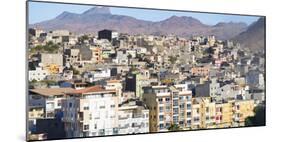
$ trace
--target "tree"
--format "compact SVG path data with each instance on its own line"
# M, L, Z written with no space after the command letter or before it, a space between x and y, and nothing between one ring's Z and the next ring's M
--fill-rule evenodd
M58 52L59 48L59 47L58 45L53 43L54 42L47 42L49 43L45 43L47 44L43 46L42 45L38 45L33 48L32 47L30 51L31 53L42 52L53 53Z
M178 124L171 124L171 126L167 129L170 131L178 131L182 130Z
M265 106L259 105L260 106L256 106L254 110L255 114L255 115L251 117L247 117L245 121L245 125L248 126L264 126L265 124Z

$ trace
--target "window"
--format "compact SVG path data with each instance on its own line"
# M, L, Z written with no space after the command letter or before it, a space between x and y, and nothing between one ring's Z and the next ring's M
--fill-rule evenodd
M161 98L159 98L158 101L160 104L163 103L163 99Z
M101 106L98 108L103 109L105 108L105 106Z
M173 111L174 114L178 114L178 108L174 108Z
M192 97L190 96L186 96L186 99L190 101Z
M170 111L170 106L166 106L166 112Z
M197 122L201 119L199 117L194 117L194 122Z
M113 128L113 134L118 134L118 128Z
M170 123L166 123L166 128L168 128L172 125Z
M84 109L85 110L89 110L89 106L84 106L83 110Z
M178 98L178 93L174 93L173 96L173 98Z
M187 112L187 117L191 117L191 112Z
M191 109L191 104L187 104L187 109Z
M115 105L113 104L114 105L110 105L111 108L115 108Z
M159 115L159 121L163 121L164 120L164 116L163 115Z
M173 106L178 106L178 100L173 100Z
M173 116L173 120L175 123L178 122L178 116Z
M179 121L179 124L182 125L185 123L183 121Z
M162 113L163 111L163 107L159 107L159 112Z
M89 117L89 119L92 120L92 114L90 112Z
M69 105L70 109L72 107L72 103L70 101Z
M89 130L89 125L84 125L84 130Z
M180 104L180 108L183 109L184 109L184 104Z
M164 127L164 124L160 124L159 127L161 129L165 128Z
M238 105L236 106L237 110L240 110L240 106Z
M182 96L179 97L180 100L184 100L184 97Z
M167 103L170 102L170 98L165 98L165 100Z

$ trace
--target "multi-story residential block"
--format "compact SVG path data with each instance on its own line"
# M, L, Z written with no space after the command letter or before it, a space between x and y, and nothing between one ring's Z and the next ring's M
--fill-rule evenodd
M107 89L101 86L94 86L90 87L73 91L66 94L68 96L62 101L63 103L62 108L64 116L63 117L63 121L65 124L66 137L98 136L109 135L114 135L118 134L118 103L119 105L118 97L116 94L116 90Z
M102 49L98 47L90 47L90 48L92 52L92 59L91 59L93 63L102 63L103 62L102 53Z
M195 67L191 68L191 74L195 76L208 76L209 74L209 67L205 66L197 66L199 67Z
M123 88L122 81L120 80L109 80L107 81L106 82L105 89L110 90L116 90L116 93L120 100L122 97L121 98Z
M100 68L98 69L97 69L87 72L83 73L85 74L83 75L86 81L91 83L102 79L109 78L111 76L111 72L109 68L103 68L105 69Z
M255 108L254 100L237 100L232 104L233 106L233 113L234 111L233 118L234 123L233 126L236 127L241 126L245 126L245 120L247 117L254 116L254 106Z
M207 98L202 97L201 99L202 103L202 110L201 108L202 112L201 127L204 128L215 128L216 124L215 126L215 122L216 110L215 101L214 101L210 98L207 97Z
M49 76L49 74L48 70L44 70L43 67L36 67L36 69L34 70L29 70L28 73L29 74L28 77L29 81L34 81L32 80L40 81L45 79L48 74Z
M146 107L143 102L131 100L132 101L127 101L121 104L118 109L118 125L119 123L118 130L118 134L129 134L144 133L148 133L149 131L149 111Z
M202 118L202 112L203 110L201 109L204 109L200 106L202 106L202 101L198 98L193 98L192 101L192 110L191 114L192 118L191 123L191 129L199 129L203 126L201 126Z
M195 89L195 96L198 97L215 97L217 94L217 90L218 90L220 86L216 79L217 78L214 78L208 81L206 81L202 84L198 84Z
M141 74L140 74L137 72L131 72L129 75L128 73L125 79L125 89L126 91L130 91L135 92L136 96L136 97L140 98L140 91L141 93L140 82Z
M66 62L67 63L71 65L75 63L77 63L81 60L80 55L80 50L78 48L74 48L72 49L65 49L64 53L64 57Z
M232 105L232 101L228 101L230 102L216 102L216 122L217 128L226 128L231 126L232 124L233 110Z
M29 92L29 115L32 117L36 118L40 117L47 118L54 118L57 113L61 112L61 108L62 106L61 101L64 97L64 94L67 92L73 91L75 89L71 88L39 88L35 89L30 89Z
M226 100L228 101L220 102L216 102L216 124L218 128L233 127L244 126L245 124L245 119L250 116L254 116L254 106L255 108L254 100Z
M181 85L175 86L167 86L163 85L161 86L157 86L145 87L144 90L143 100L144 102L148 107L150 111L150 122L150 132L168 131L169 127L173 124L175 124L179 125L182 129L187 129L191 127L191 114L192 106L191 108L192 100L192 92L188 90L184 87L186 85L180 86Z

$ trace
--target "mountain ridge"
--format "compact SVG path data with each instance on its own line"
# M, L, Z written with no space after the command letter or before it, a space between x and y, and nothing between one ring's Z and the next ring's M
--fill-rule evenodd
M48 31L53 30L61 29L65 29L75 33L95 33L100 30L105 29L113 29L122 32L132 34L153 34L157 35L166 34L173 34L184 37L188 37L194 35L214 35L221 39L229 39L233 38L239 34L247 29L247 24L239 22L240 23L224 23L219 25L208 25L204 24L199 20L193 17L181 16L176 16L174 15L166 19L159 21L155 22L138 19L134 17L121 15L116 15L111 13L110 8L104 7L93 7L80 14L72 13L67 11L63 12L55 18L30 25L30 27L38 27Z
M249 26L247 30L241 33L233 38L234 41L240 43L240 46L244 48L247 48L253 51L260 51L265 49L265 18L261 17L263 18L260 18L255 22L250 25Z

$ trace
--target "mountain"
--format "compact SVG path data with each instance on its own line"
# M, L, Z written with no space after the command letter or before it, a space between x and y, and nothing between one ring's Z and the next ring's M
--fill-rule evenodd
M257 51L264 50L265 48L264 43L265 45L265 19L263 18L259 18L258 20L249 26L247 30L234 37L233 40L240 43L241 47L246 48L248 48L253 51Z
M128 16L111 14L110 9L106 7L94 7L86 11L81 14L72 13L68 12L64 12L59 15L53 19L41 22L35 24L31 24L30 27L38 27L48 31L51 30L62 29L66 29L72 32L77 33L87 33L96 32L103 29L113 29L119 31L123 33L136 34L152 34L156 35L167 34L173 34L181 36L186 37L193 35L214 35L221 39L229 39L234 37L247 29L247 25L244 23L219 23L216 25L212 26L201 23L200 21L192 17L180 16L172 16L164 20L156 22L148 21L137 19L133 17Z

